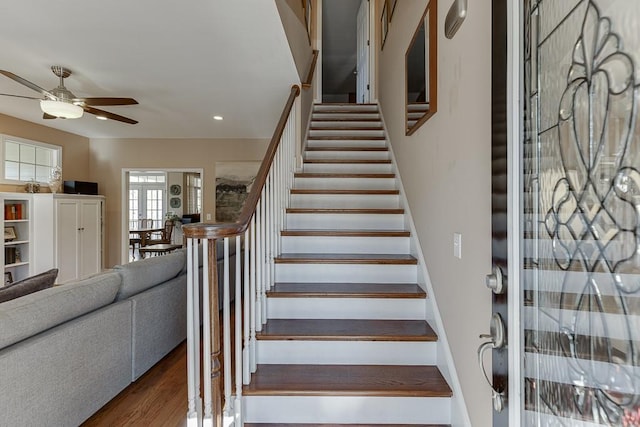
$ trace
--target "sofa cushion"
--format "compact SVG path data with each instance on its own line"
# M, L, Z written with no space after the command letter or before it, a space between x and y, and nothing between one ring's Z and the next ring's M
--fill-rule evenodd
M104 273L90 278L53 287L37 292L0 304L0 348L3 348L82 315L107 305L113 302L121 283L121 279L118 273Z
M180 274L186 263L185 251L178 251L165 255L152 257L128 264L115 266L114 269L119 273L122 278L122 284L116 298L118 300L122 300L166 281L174 278Z
M4 302L30 294L44 289L52 287L58 274L58 269L52 269L50 270L13 283L0 289L0 303Z

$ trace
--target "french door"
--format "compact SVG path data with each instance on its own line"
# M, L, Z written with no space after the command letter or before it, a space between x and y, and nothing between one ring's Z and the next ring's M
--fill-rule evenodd
M164 215L166 211L165 206L166 190L162 187L149 188L149 186L144 186L132 185L129 190L129 212L130 228L137 228L140 219L153 219L154 226L160 227L163 222Z
M517 225L519 246L508 262L517 264L519 280L509 284L517 296L512 319L516 319L518 341L509 343L519 372L516 390L510 390L511 399L519 398L519 422L525 426L553 426L640 425L640 123L639 119L640 93L640 0L521 0L520 5L521 27L520 59L521 117L522 129L518 143L519 161L509 179L519 185L514 191L518 206Z

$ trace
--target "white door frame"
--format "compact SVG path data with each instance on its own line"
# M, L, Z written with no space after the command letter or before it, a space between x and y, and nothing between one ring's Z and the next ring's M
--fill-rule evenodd
M524 384L521 380L523 369L522 362L524 339L521 333L521 321L520 306L522 299L522 292L520 268L521 262L520 240L521 230L520 214L521 186L520 170L522 161L520 143L523 133L521 116L523 97L521 89L523 80L522 41L522 13L520 2L509 1L507 8L507 95L507 133L508 160L507 164L508 188L508 264L508 275L509 279L508 302L508 351L509 377L508 381L509 393L508 401L509 409L509 425L521 425L524 408Z
M122 168L121 173L121 224L120 228L121 240L121 264L126 264L130 262L129 253L129 235L128 230L129 216L129 179L128 181L129 172L149 170L165 172L165 173L176 172L182 172L186 173L193 172L200 174L202 182L202 201L203 207L206 196L206 182L203 168L163 168L139 167L137 168Z
M370 13L369 7L371 3L367 0L361 0L360 5L358 9L356 21L356 103L370 103L370 91L369 72L370 62L369 58L371 53L369 48L370 42L370 29L369 27L370 21L369 17ZM361 28L366 34L365 38L361 32ZM364 24L361 27L361 18ZM363 75L363 71L366 71L366 75ZM366 15L361 17L361 14ZM360 69L365 67L365 70ZM366 45L364 41L366 39Z
M375 1L369 0L369 83L370 87L369 92L369 102L374 103L378 103L377 94L376 71L377 58L376 54L377 50L376 24L375 13L376 9L375 5ZM316 72L316 80L314 96L314 103L322 103L322 65L323 61L322 38L322 6L323 0L316 0L316 48L319 52L318 56Z

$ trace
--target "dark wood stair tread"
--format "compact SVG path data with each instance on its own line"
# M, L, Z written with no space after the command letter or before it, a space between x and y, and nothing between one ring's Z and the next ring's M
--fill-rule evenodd
M306 151L322 152L327 151L337 151L348 152L352 151L373 152L384 152L389 151L387 147L373 147L343 146L325 146L321 147L307 147Z
M392 163L390 159L351 159L347 158L331 159L325 159L321 158L315 159L310 159L306 158L302 161L305 163L328 164L340 163L341 164L390 164Z
M296 253L290 254L284 253L275 258L275 263L280 264L374 264L397 265L417 265L417 260L413 256L405 254L328 254L324 253L316 254L300 254Z
M269 365L258 365L256 372L252 376L251 384L244 387L244 395L299 396L377 396L400 397L450 397L453 393L436 366L361 365Z
M324 130L333 131L382 131L385 129L381 126L311 126L309 130L312 131L326 131Z
M404 214L404 209L392 208L360 208L356 209L340 208L287 208L285 212L293 214Z
M352 229L346 230L342 229L328 230L324 229L318 230L314 229L308 230L297 229L295 230L281 230L281 236L293 236L308 237L326 236L335 237L410 237L410 231L402 230L358 230Z
M389 424L337 424L333 423L329 424L312 424L290 423L244 423L244 427L450 427L450 425L438 424Z
M370 141L377 140L375 141L382 140L386 140L386 136L361 136L355 135L351 136L341 135L334 135L332 136L310 136L306 139L311 140L372 140Z
M268 297L295 298L400 298L422 299L426 298L426 292L416 284L347 283L299 283L277 282L267 293Z
M255 338L263 340L291 340L356 341L410 341L429 342L437 341L437 335L425 320L370 320L348 319L269 319L262 331Z
M312 119L312 123L315 122L334 122L332 121L339 122L380 122L381 120L378 116L378 118L369 117L365 118L341 117L318 117L314 115ZM372 113L363 113L366 114L374 114Z
M393 173L321 173L301 172L297 172L293 175L297 178L395 178L396 175Z
M290 190L291 194L325 194L332 195L332 194L339 195L337 194L344 195L398 195L400 190L375 189L377 190L371 189L297 189L295 188Z

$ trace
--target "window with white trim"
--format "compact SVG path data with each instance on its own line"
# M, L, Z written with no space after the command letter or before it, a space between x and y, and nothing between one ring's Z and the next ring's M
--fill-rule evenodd
M5 135L1 135L0 138L3 160L1 164L3 181L16 182L27 182L33 180L42 183L49 183L53 168L57 166L61 166L62 152L62 147L50 144Z

